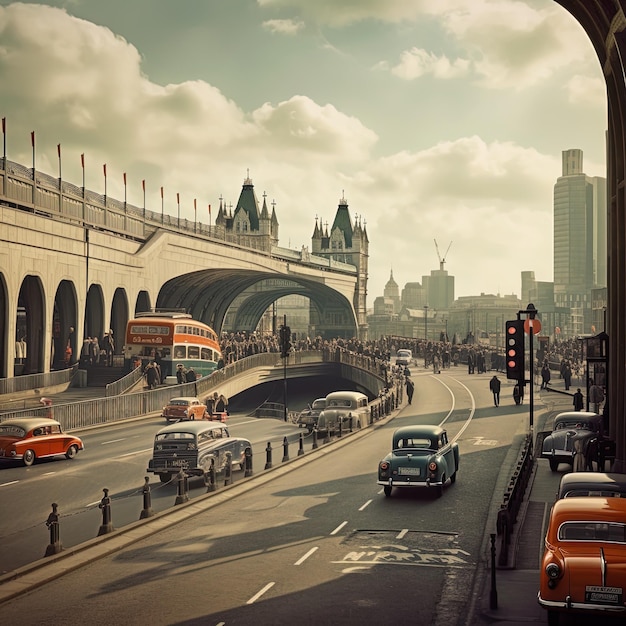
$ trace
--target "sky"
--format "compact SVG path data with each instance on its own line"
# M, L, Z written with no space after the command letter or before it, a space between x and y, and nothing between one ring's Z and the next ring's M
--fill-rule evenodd
M0 117L6 118L7 159L32 166L31 131L36 133L36 169L58 176L57 144L61 144L63 180L82 186L81 154L85 155L85 187L104 194L104 163L107 167L107 195L124 200L123 173L127 173L127 202L143 207L142 179L146 181L146 208L161 212L160 186L164 187L164 212L177 216L179 193L181 217L206 223L214 220L221 199L235 208L245 177L250 176L258 198L276 207L280 247L309 250L316 221L330 229L341 197L347 200L351 217L365 226L369 239L368 308L382 292L391 274L401 289L441 266L455 277L455 296L521 294L521 271L534 270L537 281L553 280L553 187L561 172L561 151L574 148L583 150L585 174L605 177L606 89L598 59L583 28L554 0L175 0L56 0L45 3L0 1Z

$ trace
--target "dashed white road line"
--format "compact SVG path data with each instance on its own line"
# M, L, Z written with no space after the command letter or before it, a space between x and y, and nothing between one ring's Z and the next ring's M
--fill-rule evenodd
M315 547L310 550L297 561L293 564L296 565L300 565L310 556L316 551L318 550L318 547Z
M275 582L270 582L264 587L256 594L245 603L247 604L251 604L253 603L269 590L273 585L274 587Z
M329 534L334 535L338 533L348 522L346 521L344 521Z

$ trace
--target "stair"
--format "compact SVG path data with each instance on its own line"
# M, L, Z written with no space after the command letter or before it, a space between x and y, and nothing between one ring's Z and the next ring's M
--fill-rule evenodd
M115 366L109 367L100 365L86 366L87 374L87 387L105 387L109 384L118 380L124 376L124 366Z

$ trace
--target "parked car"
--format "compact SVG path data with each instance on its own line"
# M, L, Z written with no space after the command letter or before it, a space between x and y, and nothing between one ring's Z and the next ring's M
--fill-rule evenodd
M253 450L250 441L240 437L231 437L227 427L219 423L204 420L179 422L160 429L155 436L153 448L153 456L148 465L147 471L157 474L162 482L169 482L181 469L189 476L202 476L210 470L212 458L216 474L223 471L227 462L227 452L231 453L231 463L245 470L246 449Z
M552 626L557 626L562 614L577 613L585 614L590 620L586 623L600 623L603 616L626 616L624 589L626 585L626 498L617 498L584 497L580 498L566 498L556 501L550 513L540 576L539 604L548 611L548 623Z
M564 474L561 479L557 493L557 499L573 497L600 496L601 497L619 497L626 498L626 474L581 471Z
M168 422L183 420L192 420L209 419L210 417L206 409L206 405L200 401L197 397L177 397L170 399L167 405L163 407L162 416L166 418Z
M326 407L321 412L318 417L317 424L317 430L322 434L327 434L334 435L339 429L340 422L343 428L349 429L351 420L352 427L358 429L368 423L370 411L368 404L368 398L365 394L355 391L338 391L330 393L326 397Z
M441 426L431 425L412 425L399 428L394 431L392 438L392 450L378 463L378 484L383 485L385 496L390 497L393 487L408 488L434 488L438 497L442 495L444 486L448 482L455 483L459 467L459 448L457 443L448 441L447 433Z
M326 398L318 398L305 409L301 411L297 419L297 423L299 427L306 427L309 433L317 426L317 422L321 411L325 409L326 405Z
M38 459L63 455L68 459L73 459L79 451L84 450L84 444L79 437L64 432L59 422L49 418L32 417L8 419L0 423L0 459L7 460L21 460L24 465L30 466Z
M413 360L412 351L409 349L399 349L396 353L396 365L403 366L405 367L412 364Z
M577 468L583 470L587 468L590 460L597 458L597 453L590 448L592 441L596 451L599 440L603 439L603 416L591 412L575 411L568 411L557 415L554 420L553 431L543 439L541 457L548 459L552 471L556 472L560 463L566 463L573 467L576 455L582 455L576 464Z

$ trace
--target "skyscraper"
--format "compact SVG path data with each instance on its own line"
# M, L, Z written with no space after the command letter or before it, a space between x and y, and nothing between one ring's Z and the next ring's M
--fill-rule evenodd
M562 176L558 178L554 188L554 218L553 233L554 241L553 260L555 307L569 309L571 313L570 323L567 330L569 335L578 335L590 332L591 289L606 285L606 178L590 177L583 172L583 152L577 149L562 151Z

